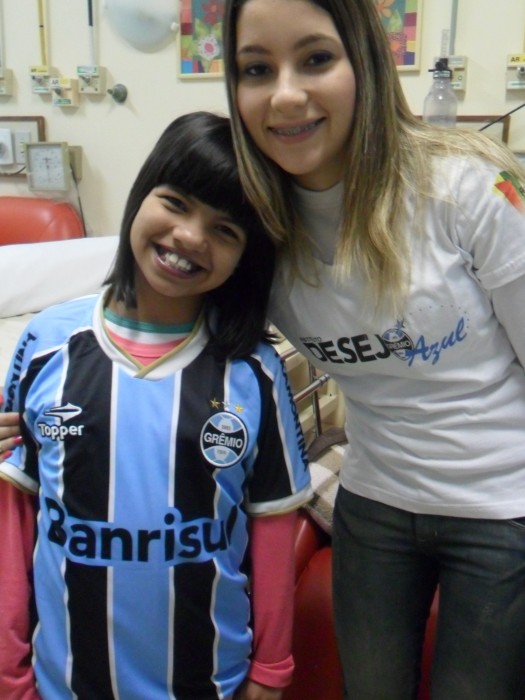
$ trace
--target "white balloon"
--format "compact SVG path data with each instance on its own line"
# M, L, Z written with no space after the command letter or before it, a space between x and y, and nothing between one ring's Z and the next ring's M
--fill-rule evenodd
M174 37L179 27L179 0L105 0L104 7L110 24L115 32L136 49L144 51L159 49Z

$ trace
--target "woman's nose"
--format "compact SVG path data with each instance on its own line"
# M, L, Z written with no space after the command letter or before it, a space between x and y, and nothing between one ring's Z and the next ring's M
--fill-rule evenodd
M292 110L296 110L305 106L308 100L308 94L305 86L299 77L293 71L282 71L276 80L271 100L272 107L276 110L282 112L286 112Z

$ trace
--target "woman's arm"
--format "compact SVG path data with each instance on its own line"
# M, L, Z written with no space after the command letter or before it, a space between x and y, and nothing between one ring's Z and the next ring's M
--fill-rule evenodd
M30 600L32 592L32 558L34 543L35 521L35 504L34 497L22 492L10 483L0 478L0 530L2 534L0 542L0 697L12 700L39 700L31 664L30 623Z
M14 413L0 413L0 462L2 461L12 454L12 450L21 443L22 439L20 433L18 414Z
M1 410L4 402L3 395L0 388L0 462L4 460L17 445L21 443L19 420L18 414L14 412L10 413L2 413Z
M250 547L252 562L252 599L254 635L252 663L246 681L235 696L236 700L279 700L282 695L282 689L290 683L293 671L293 659L291 651L294 602L294 548L296 512L286 514L261 517L252 519L251 542Z
M525 305L522 303L525 298L525 276L521 276L515 280L492 291L492 300L493 306L496 316L503 327L504 327L515 352L522 366L525 368Z

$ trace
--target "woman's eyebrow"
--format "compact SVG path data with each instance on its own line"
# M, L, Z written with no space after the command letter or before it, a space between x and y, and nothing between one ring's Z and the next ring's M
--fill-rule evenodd
M296 43L291 46L293 50L301 49L321 41L329 41L335 43L336 41L333 36L320 33L315 33L300 38ZM249 44L239 47L236 55L251 54L257 54L266 55L271 53L270 51L260 44Z

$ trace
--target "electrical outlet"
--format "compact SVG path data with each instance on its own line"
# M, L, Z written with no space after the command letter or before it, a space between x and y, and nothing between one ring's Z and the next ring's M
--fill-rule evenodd
M9 96L13 94L13 74L12 70L5 68L0 68L0 95Z
M106 95L106 68L99 66L84 66L77 66L77 75L79 79L79 89L81 94L99 94Z
M461 91L466 91L467 61L467 57L460 55L453 55L449 57L449 66L452 70L452 74L451 85L454 90Z
M30 67L30 75L33 93L42 94L48 94L51 92L50 81L53 76L57 75L57 70L54 68L47 65L36 65Z
M53 106L68 107L78 107L78 80L64 77L51 77L49 83L52 93L52 102Z
M20 164L26 164L26 144L31 142L31 131L14 131L14 157L15 163Z
M0 129L0 165L12 165L14 161L13 154L13 144L12 133L10 129Z
M525 54L510 54L507 58L506 86L507 90L525 90Z
M466 91L467 61L467 57L463 55L452 55L448 57L448 67L452 70L451 85L452 89L456 91ZM434 66L438 58L440 57L434 57Z

